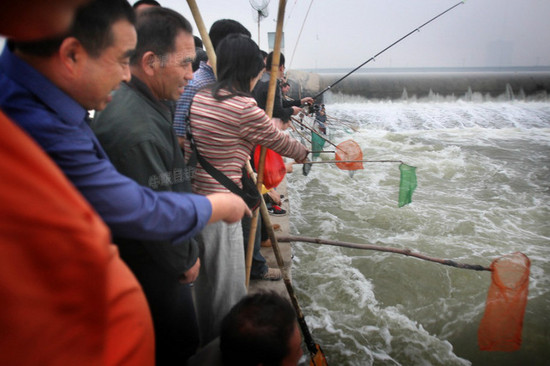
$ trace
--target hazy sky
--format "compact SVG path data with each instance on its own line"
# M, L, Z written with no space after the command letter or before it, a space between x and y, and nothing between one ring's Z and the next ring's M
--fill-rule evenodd
M426 26L386 52L364 67L441 67L512 66L550 66L550 0L470 0ZM311 68L354 68L398 39L460 1L453 0L288 0L284 17L285 44L284 51L287 66L296 69ZM258 24L249 0L196 0L207 29L216 20L226 18L237 20L249 29L254 40L258 41ZM267 32L275 32L278 9L278 0L271 0L268 5L269 16L260 22L260 47L268 52ZM195 24L186 1L182 0L158 0L162 5L178 11ZM303 31L298 41L298 35L303 24ZM263 0L251 0L259 4Z

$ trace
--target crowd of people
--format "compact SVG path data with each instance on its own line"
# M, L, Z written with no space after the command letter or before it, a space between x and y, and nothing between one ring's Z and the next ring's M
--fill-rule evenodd
M286 300L272 293L248 295L245 285L245 253L252 214L249 204L209 171L213 168L242 189L243 169L255 147L264 146L299 163L307 161L308 149L283 131L303 103L313 103L313 99L287 100L277 85L272 119L265 112L272 57L259 49L247 29L235 20L221 19L212 25L209 34L216 53L216 76L188 19L152 0L140 0L132 5L125 0L33 0L7 3L0 14L0 32L8 38L0 57L0 167L3 177L0 183L0 330L0 365L183 365L269 365L297 365L302 354L300 333L293 308ZM258 229L254 246L252 279L281 280L280 270L268 267L259 250L266 236ZM279 78L284 75L284 55L280 57ZM276 204L281 196L271 193Z

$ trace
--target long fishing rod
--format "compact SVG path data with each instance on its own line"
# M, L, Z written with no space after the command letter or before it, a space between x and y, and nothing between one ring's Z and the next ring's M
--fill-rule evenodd
M400 254L407 256L416 257L416 258L441 264L458 268L480 271L492 271L491 268L480 265L466 264L453 261L453 260L431 257L420 253L414 252L407 248L403 249L369 244L362 244L330 240L325 239L299 236L278 236L277 238L279 242L302 242L318 244L322 244L358 249L370 250Z
M403 40L408 37L415 32L419 32L421 28L422 28L433 21L465 2L465 0L463 0L434 17L420 26L416 28L387 47L354 69L331 85L327 87L312 99L316 99L330 89L339 83L353 73L371 61L375 60L377 57Z
M310 353L310 365L321 366L328 366L326 358L319 344L315 343L307 325L291 283L289 276L285 269L283 260L279 250L278 245L264 199L260 194L260 209L254 211L249 236L249 246L247 256L247 267L252 261L251 254L252 254L257 222L257 215L261 210L261 216L269 235L278 264L283 276L284 283L290 299L296 313L298 322L307 348ZM267 98L266 107L266 113L270 119L273 115L274 100L276 87L276 72L279 65L281 53L280 51L282 39L285 8L286 8L286 0L279 0L274 50L273 51L272 69ZM265 146L261 147L256 183L258 190L261 191L265 166L265 159L267 150ZM249 173L252 169L248 161L246 167Z
M313 161L304 163L304 173L306 176L311 168L311 164L328 163L364 163L387 163L389 162L394 163L396 162L407 165L403 161L399 160L373 160L351 159L346 160L328 161ZM332 145L337 149L345 153L347 150L340 147L341 145L347 143L345 142L337 145L310 127L298 120L291 116L292 121L297 123L314 133L327 142ZM351 142L359 149L360 149L358 145L353 140L349 140L346 142ZM362 152L358 151L360 153L359 156L362 157ZM315 151L309 151L312 153ZM299 162L295 164L300 164Z
M292 120L289 122L293 124L292 125L294 129L292 132L296 132L300 137L304 139L311 144L312 142L311 140L299 131L298 131L294 125Z
M338 148L337 145L332 142L328 139L324 137L317 131L316 131L312 128L306 124L303 123L297 119L293 117L291 117L291 120L297 123L301 126L304 127L312 132L313 132L316 134L331 145L337 148Z
M298 322L304 337L304 341L310 353L311 359L310 365L321 366L327 366L327 362L324 354L319 344L315 342L308 327L306 322L291 281L288 269L285 265L277 237L274 230L274 225L272 225L264 198L261 196L260 206L261 216L270 239L275 257L283 278L283 282L286 288L292 304L296 312ZM245 165L248 172L255 182L256 178L249 163Z
M309 152L312 153L336 153L336 151L334 150L319 150L315 151L313 150Z
M310 161L303 163L294 162L295 165L306 164L328 164L349 163L399 163L407 165L409 165L400 160L329 160L325 161L322 160L318 161ZM323 152L328 152L326 151L320 151ZM312 153L315 151L311 151Z

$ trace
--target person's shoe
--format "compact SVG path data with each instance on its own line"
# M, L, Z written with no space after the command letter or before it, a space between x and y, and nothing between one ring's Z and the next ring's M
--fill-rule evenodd
M264 280L277 281L282 279L282 274L280 270L281 269L273 268L268 268L268 269L264 275L262 276L261 280Z
M269 214L275 216L281 216L286 215L287 212L279 206L277 205L272 205L268 210Z
M267 239L266 240L261 242L261 247L272 247L271 241L269 238Z

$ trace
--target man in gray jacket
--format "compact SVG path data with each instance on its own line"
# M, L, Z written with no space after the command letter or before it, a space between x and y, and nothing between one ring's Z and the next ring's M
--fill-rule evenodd
M92 128L118 171L143 185L158 191L191 192L190 177L172 125L172 114L165 101L178 99L186 84L192 77L192 65L195 55L194 40L190 23L178 13L166 8L154 7L139 13L136 25L138 40L135 53L130 60L131 80L122 84L104 111L100 112L92 123ZM157 365L185 364L187 359L194 353L198 345L198 328L189 285L197 277L200 264L197 244L192 240L175 245L169 242L150 241L114 238L123 258L132 270L143 287L150 306L155 329Z

